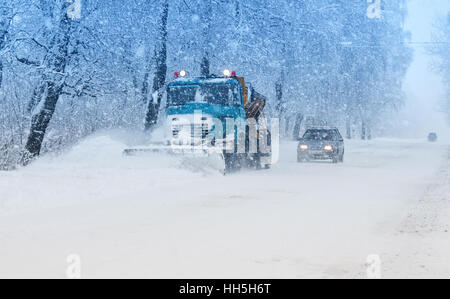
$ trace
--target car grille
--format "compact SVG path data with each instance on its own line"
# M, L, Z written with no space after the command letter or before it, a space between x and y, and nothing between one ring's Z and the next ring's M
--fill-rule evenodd
M318 145L313 145L309 147L311 149L309 150L314 150L318 151L323 149L322 146Z

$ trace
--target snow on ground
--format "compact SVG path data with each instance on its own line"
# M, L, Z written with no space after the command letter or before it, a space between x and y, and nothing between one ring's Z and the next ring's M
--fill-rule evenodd
M114 133L90 138L61 156L43 158L29 167L12 172L0 172L0 277L65 277L68 255L77 253L82 259L82 277L212 278L366 278L366 257L376 253L381 257L383 277L450 277L449 193L450 165L447 145L419 140L381 139L367 142L353 141L346 142L346 160L344 164L316 163L296 164L296 143L282 142L280 162L269 171L246 171L225 177L210 167L181 168L179 159L162 155L147 157L122 157L122 150L127 147Z

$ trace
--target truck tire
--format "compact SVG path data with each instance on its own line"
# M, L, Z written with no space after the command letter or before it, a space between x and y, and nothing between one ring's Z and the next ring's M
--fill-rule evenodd
M228 174L236 172L242 170L242 169L245 165L245 157L244 155L233 153L235 154L225 153L224 154L225 170L225 174Z
M224 153L225 170L225 174L229 174L233 172L234 166L234 159L233 154Z
M254 157L255 165L256 169L259 170L262 168L261 161L261 155L258 151L257 155L256 153Z

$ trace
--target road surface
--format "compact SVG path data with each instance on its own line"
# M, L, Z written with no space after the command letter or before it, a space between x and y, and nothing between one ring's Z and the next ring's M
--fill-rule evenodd
M164 156L129 158L122 157L121 152L126 146L114 133L89 138L68 152L54 157L44 157L29 167L11 172L0 172L0 277L14 277L65 278L72 261L67 257L79 257L82 278L366 278L368 271L385 278L422 277L450 277L450 169L448 145L439 143L433 144L420 140L381 139L370 141L347 141L345 164L316 163L296 164L296 143L282 142L280 162L269 171L247 171L224 177L215 170L204 165L184 165L187 169L178 167L178 161ZM379 258L374 272L373 257Z

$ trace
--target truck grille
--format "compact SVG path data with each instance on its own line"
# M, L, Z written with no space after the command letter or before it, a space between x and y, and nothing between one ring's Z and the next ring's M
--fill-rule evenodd
M209 132L207 124L191 124L191 137L194 138L200 138L205 139L207 136Z
M178 127L177 129L173 129L172 132L174 138L178 137L181 132L184 132L185 136L190 133L191 138L196 139L200 139L198 138L204 139L208 136L209 132L208 125L206 124L190 124L192 125L187 125Z

